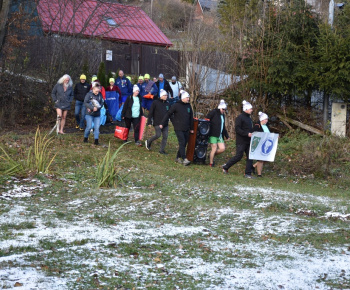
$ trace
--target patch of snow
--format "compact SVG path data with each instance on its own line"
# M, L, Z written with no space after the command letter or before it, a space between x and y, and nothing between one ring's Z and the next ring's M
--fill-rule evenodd
M68 289L67 284L67 280L63 278L46 276L45 273L34 268L28 267L21 268L21 267L15 268L0 268L0 289L16 289L20 290L35 289L53 289L51 290L60 289Z
M12 189L8 189L7 192L4 192L0 193L0 197L7 199L8 198L22 198L29 197L35 194L43 188L49 186L46 184L44 184L38 180L35 179L31 180L27 180L29 179L23 181L28 181L36 184L32 185L20 184L21 185L14 184Z
M350 221L350 214L342 214L338 212L326 212L324 217L328 219L338 219L344 221Z

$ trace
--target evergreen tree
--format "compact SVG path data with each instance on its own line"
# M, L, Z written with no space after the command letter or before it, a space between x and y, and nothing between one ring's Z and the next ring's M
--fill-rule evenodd
M106 85L109 85L109 80L110 78L114 78L114 77L111 71L109 71L107 78L107 82L108 84Z
M108 85L108 81L106 77L106 73L105 64L104 62L101 62L99 66L99 68L98 72L97 77L100 82L102 86L106 87Z
M89 73L89 65L87 61L85 61L82 67L82 73L86 75L87 79L88 80L86 81L91 80L91 75Z

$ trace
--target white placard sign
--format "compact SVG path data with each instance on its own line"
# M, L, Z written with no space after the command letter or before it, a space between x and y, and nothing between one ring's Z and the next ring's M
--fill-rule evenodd
M106 61L112 61L112 50L106 50Z
M276 152L277 151L278 141L279 134L271 133L259 132L255 132L252 134L250 146L249 158L255 160L274 162Z

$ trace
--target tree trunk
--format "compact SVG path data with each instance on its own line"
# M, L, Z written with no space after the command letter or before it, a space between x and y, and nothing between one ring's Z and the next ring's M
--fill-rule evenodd
M323 129L326 130L327 130L328 120L328 115L329 99L329 95L326 93L324 93L323 106Z
M295 120L289 118L285 116L283 116L279 114L277 114L277 117L282 120L286 122L290 123L315 134L324 135L324 133L320 130L311 126L307 125Z
M6 26L8 18L9 9L11 2L11 0L0 0L0 56L2 50L5 38L6 32Z

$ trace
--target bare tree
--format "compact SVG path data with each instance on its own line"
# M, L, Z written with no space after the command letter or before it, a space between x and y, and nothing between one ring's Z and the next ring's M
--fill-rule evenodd
M11 0L0 0L0 53L1 55L2 48L3 46L6 33L6 26L8 18L9 10L11 2Z

